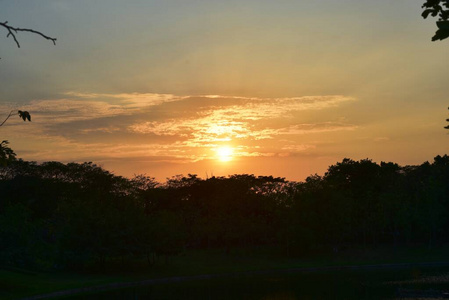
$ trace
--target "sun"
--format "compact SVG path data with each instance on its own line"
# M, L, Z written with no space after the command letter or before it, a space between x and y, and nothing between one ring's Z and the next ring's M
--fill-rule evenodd
M227 146L223 146L216 149L218 159L223 162L227 162L231 160L233 155L233 150L232 148Z

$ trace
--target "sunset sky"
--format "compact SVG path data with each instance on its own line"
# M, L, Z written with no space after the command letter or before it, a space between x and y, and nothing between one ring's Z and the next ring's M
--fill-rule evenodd
M302 180L313 173L324 174L328 166L346 158L396 162L402 165L418 164L449 152L449 136L444 127L449 116L449 40L430 42L436 28L435 19L421 19L423 0L327 0L313 1L291 0L157 0L39 0L0 0L0 21L8 21L11 26L36 29L58 39L56 45L33 34L19 33L17 37L21 45L20 50L4 29L0 27L0 123L11 110L28 110L32 117L32 123L24 123L16 116L0 128L0 140L8 140L19 157L25 160L75 162L93 161L118 175L146 174L162 181L173 175L193 173L201 177L243 173L285 177L290 180Z

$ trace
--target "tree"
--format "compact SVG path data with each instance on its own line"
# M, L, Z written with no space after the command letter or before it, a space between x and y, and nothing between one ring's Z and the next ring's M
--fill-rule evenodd
M435 34L432 38L432 41L441 40L445 39L449 37L449 0L427 0L422 6L423 10L422 17L426 19L430 14L433 17L439 16L439 21L436 22L438 29Z
M16 155L12 149L8 147L9 142L6 140L5 140L0 143L0 166L4 166L8 164L8 162L10 162L16 160Z

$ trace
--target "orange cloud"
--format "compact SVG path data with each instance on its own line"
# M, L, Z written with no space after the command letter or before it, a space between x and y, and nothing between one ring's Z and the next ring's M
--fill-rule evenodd
M337 95L333 96L317 96L278 98L233 97L216 95L194 96L179 96L168 94L142 94L136 93L120 94L79 93L69 92L62 99L33 101L22 107L31 112L33 119L32 127L17 126L17 122L8 124L12 134L33 141L36 145L29 153L31 159L45 160L52 159L85 158L94 153L97 158L115 158L150 157L183 162L213 159L215 153L211 150L227 144L233 147L235 157L282 156L314 149L316 145L293 140L291 137L322 132L356 130L356 125L347 123L344 119L318 123L299 123L295 118L295 113L328 109L352 102L354 98ZM51 141L51 150L45 149L43 141ZM287 142L281 137L287 135L291 138Z

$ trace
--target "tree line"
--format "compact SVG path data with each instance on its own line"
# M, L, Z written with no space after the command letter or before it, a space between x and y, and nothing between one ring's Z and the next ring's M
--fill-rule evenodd
M111 261L146 258L150 265L169 257L190 249L221 249L228 254L237 248L256 249L262 247L273 247L286 256L307 256L319 253L330 253L353 247L373 247L379 245L423 245L434 247L449 242L449 156L436 156L432 163L426 162L420 165L403 167L391 162L378 164L368 159L357 161L346 159L329 167L323 176L313 175L301 182L293 182L278 177L243 174L202 179L195 175L175 176L162 183L149 176L141 175L130 178L118 176L92 163L73 163L47 162L39 164L9 157L8 164L0 165L0 265L46 268L79 268L92 264L104 265Z

